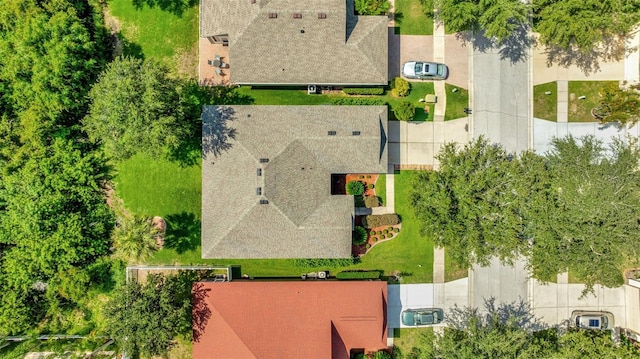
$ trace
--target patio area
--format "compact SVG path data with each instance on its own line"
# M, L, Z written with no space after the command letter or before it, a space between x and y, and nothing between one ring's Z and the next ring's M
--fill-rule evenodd
M205 38L199 38L199 84L211 86L228 85L230 84L230 68L228 56L229 52L229 47L222 44L212 44ZM216 55L219 55L222 63L227 65L223 68L211 65L208 62L216 59Z

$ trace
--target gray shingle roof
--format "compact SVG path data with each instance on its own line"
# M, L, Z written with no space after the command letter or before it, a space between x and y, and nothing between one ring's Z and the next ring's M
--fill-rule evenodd
M202 165L202 258L334 258L349 257L351 253L351 235L354 204L352 196L331 195L331 173L385 173L387 169L386 133L387 127L387 107L381 106L205 106L203 113L203 142L209 141L214 134L214 129L225 126L235 131L234 138L228 139L227 147L220 155L208 154ZM353 136L351 131L360 131L360 136ZM329 136L328 131L336 131L336 135ZM260 159L268 159L268 163L260 163ZM269 204L260 204L260 200L266 200Z
M200 37L229 34L229 57L231 82L239 84L295 84L299 85L314 84L345 85L386 84L388 80L388 20L386 16L355 16L345 0L257 0L255 4L248 0L202 0L200 8ZM327 18L319 19L319 13L325 14ZM276 18L269 18L270 13L278 14ZM294 14L301 14L301 18L294 18Z

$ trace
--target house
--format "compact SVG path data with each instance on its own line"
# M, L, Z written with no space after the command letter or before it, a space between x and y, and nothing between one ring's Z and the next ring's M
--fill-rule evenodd
M235 84L266 85L386 85L388 81L388 20L386 16L354 16L353 2L346 0L201 0L200 5L200 37L206 39L212 44L228 44L228 62L230 66L230 82Z
M203 126L202 197L202 258L346 258L351 256L351 239L355 209L353 196L332 195L332 174L363 173L386 173L388 168L387 149L387 106L205 106L202 116Z
M387 348L387 331L386 314L387 292L386 281L289 281L269 282L254 280L223 283L203 282L194 283L194 330L193 359L220 358L246 359L319 358L349 359L351 351L369 352Z

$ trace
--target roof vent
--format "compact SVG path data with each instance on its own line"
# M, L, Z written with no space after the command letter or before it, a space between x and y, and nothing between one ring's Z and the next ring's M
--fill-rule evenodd
M267 204L269 203L268 200L262 199L259 201L259 204Z
M259 161L261 163L268 163L269 161L269 159L267 158L260 158Z
M262 189L261 187L257 187L256 192L257 195L262 195Z
M338 133L335 131L328 131L328 135L330 136L334 136Z
M359 131L352 131L352 135L354 136L358 136L362 133Z
M269 12L268 14L268 18L273 19L277 18L277 13L273 12Z
M261 168L257 168L257 176L262 176L262 170Z
M293 18L296 19L301 19L302 17L302 13L293 13Z
M327 16L326 13L318 13L318 19L326 19Z

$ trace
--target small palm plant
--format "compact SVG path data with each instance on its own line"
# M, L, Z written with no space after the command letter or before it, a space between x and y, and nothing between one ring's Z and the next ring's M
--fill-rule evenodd
M152 224L151 218L133 215L118 217L118 222L112 233L112 238L114 246L114 256L119 259L132 264L142 262L153 254L158 249L156 238L160 231Z

